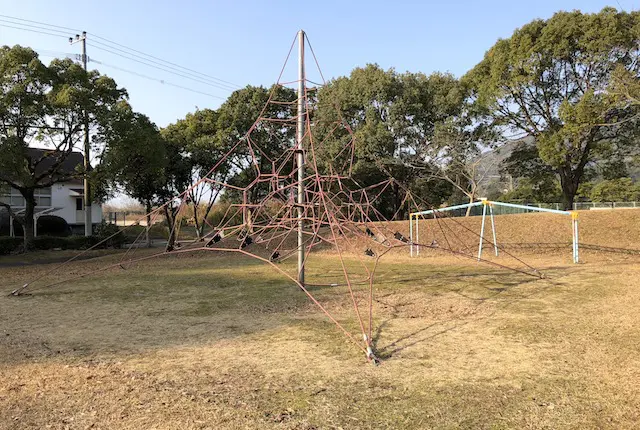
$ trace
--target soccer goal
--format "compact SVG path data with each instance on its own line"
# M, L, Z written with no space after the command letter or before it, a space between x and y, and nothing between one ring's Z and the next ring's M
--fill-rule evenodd
M509 203L492 201L485 199L476 202L410 213L410 256L419 255L421 246L429 246L420 241L419 219L437 218L442 214L450 213L453 211L470 210L470 208L481 207L481 225L479 235L479 241L477 255L478 260L481 260L483 251L483 245L485 241L486 221L488 214L491 230L491 237L496 257L500 254L497 239L496 225L494 218L494 208L501 207L534 212L543 212L556 214L570 217L572 232L572 245L573 263L579 263L579 243L578 212L574 211L568 211Z

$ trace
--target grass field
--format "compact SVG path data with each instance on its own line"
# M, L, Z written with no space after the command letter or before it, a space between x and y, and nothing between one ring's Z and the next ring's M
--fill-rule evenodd
M156 259L127 270L117 269L21 297L0 296L0 429L375 429L635 428L640 420L640 261L639 257L585 253L585 264L570 265L570 255L526 256L525 260L546 273L544 279L448 256L431 255L414 260L401 255L386 256L378 270L374 308L376 349L384 361L376 368L314 306L303 293L268 266L242 258L210 254ZM312 293L348 328L358 332L347 290L340 287L312 287ZM309 264L309 280L330 281L339 280L339 259L330 253L320 253ZM0 268L2 292L9 292L47 265ZM70 276L92 267L101 267L116 256L105 256L76 263L51 278Z

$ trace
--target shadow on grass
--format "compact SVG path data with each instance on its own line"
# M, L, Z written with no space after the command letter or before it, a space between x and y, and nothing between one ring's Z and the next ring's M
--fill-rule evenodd
M379 359L383 360L390 360L395 355L410 348L433 339L470 324L489 319L494 316L499 309L504 309L517 303L543 293L550 288L565 285L560 282L561 276L557 272L553 279L542 279L518 275L514 277L514 273L495 272L476 274L471 273L438 277L441 284L445 279L449 281L469 278L489 284L464 285L460 287L448 287L442 286L444 290L459 296L468 301L475 302L471 315L475 315L477 310L490 303L496 306L487 314L474 317L458 317L436 321L399 337L383 347L377 348L386 328L395 320L399 318L396 308L409 303L401 303L394 306L379 299L377 301L393 309L392 316L379 324L372 337L373 345ZM529 284L533 285L544 281L541 285L527 293L523 292L516 293L516 289ZM479 297L464 292L471 287L483 289L488 293ZM492 278L489 283L487 278ZM421 336L426 333L430 334Z
M263 262L247 257L221 257L217 254L208 256L182 257L167 256L136 266L130 270L115 269L21 297L0 297L0 322L9 336L0 337L0 362L11 363L60 356L82 357L129 354L175 346L205 344L227 339L251 336L267 331L276 332L283 327L298 324L313 312L314 318L320 313L295 284ZM478 302L477 307L529 281L514 278L512 273L493 270L467 268L462 272L459 266L444 268L420 264L410 266L386 263L382 267L388 274L375 276L381 292L420 293L427 297L445 291ZM380 351L382 358L388 359L398 352L454 329L449 320L436 322L395 340ZM341 322L354 320L345 286L316 285L308 289L324 305L335 305ZM310 279L339 279L341 274L336 256L321 256L308 271ZM342 335L329 324L324 324L313 329L330 332L342 342ZM65 276L82 273L85 261L70 266ZM393 317L378 326L374 339L376 345ZM490 293L473 296L465 290L473 285ZM420 336L440 325L444 329L425 337ZM281 267L290 272L295 269L294 263L283 263ZM400 271L409 272L409 276L392 276ZM104 264L103 260L86 264ZM466 324L472 321L468 319L459 323Z

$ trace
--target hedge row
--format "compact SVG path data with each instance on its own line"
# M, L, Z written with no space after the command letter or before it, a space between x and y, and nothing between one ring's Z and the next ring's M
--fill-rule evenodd
M0 255L6 255L11 253L16 250L21 246L23 242L23 238L13 237L9 237L3 236L5 237L0 237Z
M126 241L125 235L120 232L114 236L106 240L105 239L112 235L105 231L97 233L103 233L90 236L70 236L66 237L46 236L38 236L34 238L33 247L34 250L49 250L53 249L76 250L81 250L93 247L104 249L105 248L120 248ZM5 255L22 250L23 239L18 237L0 237L0 255Z

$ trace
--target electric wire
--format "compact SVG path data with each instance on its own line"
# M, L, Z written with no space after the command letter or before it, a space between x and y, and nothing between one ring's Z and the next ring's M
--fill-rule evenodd
M113 41L93 33L86 33L99 40L91 40L87 43L95 48L103 50L131 61L137 62L175 75L230 92L240 88L237 84L212 76L155 56ZM76 29L5 15L0 15L0 26L51 36L69 38L69 32L81 33Z
M90 57L88 62L92 62L110 68L134 75L135 76L156 82L169 86L195 93L203 95L222 100L226 100L226 98L213 94L198 90L188 87L173 83L163 79L156 78L151 76L127 69L123 68L119 66L113 65L100 60L96 60Z
M58 37L68 38L68 36L65 36L61 34L57 34L51 33L45 31L37 30L26 28L18 27L1 23L0 22L0 27L10 28L20 30L51 36Z
M97 45L95 41L88 41L87 45L97 49L143 65L190 80L222 90L230 92L234 90L233 88L222 86L222 85L210 82L171 70L148 62L143 59L137 58L120 53L117 52L102 46Z
M110 40L100 36L93 33L88 33L92 36L103 41L116 46L121 47L127 50L132 52L161 62L192 73L211 79L235 88L241 88L241 86L231 82L210 75L205 73L200 72L160 58L126 46L116 42ZM114 47L113 49L119 49Z

